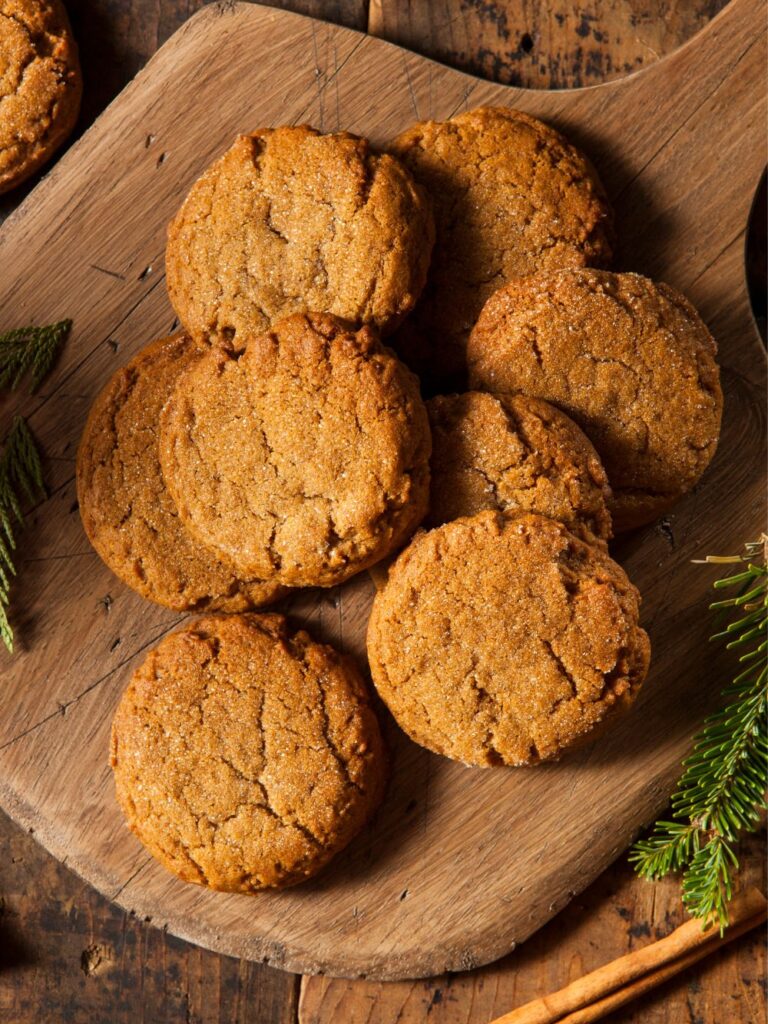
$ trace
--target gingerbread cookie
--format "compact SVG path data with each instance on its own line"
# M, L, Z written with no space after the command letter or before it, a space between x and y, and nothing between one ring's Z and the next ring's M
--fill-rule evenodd
M183 325L196 336L217 336L235 342L267 329L284 316L298 312L328 312L357 324L371 324L386 334L410 311L423 286L434 238L434 227L428 198L394 157L372 153L366 140L344 133L326 136L306 126L287 126L239 136L232 147L193 186L169 230L166 262L169 297Z
M148 599L177 610L203 608L236 611L257 607L277 599L286 591L277 584L237 575L233 568L187 535L165 486L160 469L157 435L159 416L179 375L203 355L204 347L181 333L152 343L112 376L92 407L80 444L77 462L77 485L80 513L86 534L105 563L121 580Z
M403 729L420 745L470 765L529 765L554 758L585 739L636 698L649 663L649 638L638 625L639 594L602 546L588 544L569 533L562 524L538 515L510 517L488 510L419 535L393 564L385 587L375 597L368 632L368 654L375 687Z
M470 338L468 353L472 386L497 393L526 393L553 402L576 421L593 443L604 463L613 493L610 506L616 531L653 521L696 484L713 456L719 436L722 402L715 342L694 308L678 291L638 275L583 269L538 275L508 284L489 300Z
M459 395L437 396L426 403L432 432L430 510L426 525L434 526L490 508L513 515L533 511L563 522L573 532L592 540L607 541L611 535L611 522L606 503L610 495L605 471L591 443L572 420L549 403L522 395L497 397L483 392L470 392Z
M515 110L487 107L463 113L444 122L423 122L408 128L389 146L433 197L437 238L426 288L413 315L396 338L396 348L433 390L462 389L466 378L465 352L468 335L487 298L507 281L541 270L584 265L606 265L612 257L612 214L602 187L589 161L558 132L530 115Z
M118 800L131 828L154 857L183 880L227 891L249 892L292 885L317 873L360 829L382 797L386 771L382 739L363 684L353 664L330 647L314 643L304 631L292 632L281 615L208 616L165 638L136 671L117 708L112 729L111 758Z
M182 376L162 416L160 454L165 480L185 525L196 538L236 565L239 572L295 586L332 586L380 560L400 546L425 516L428 501L430 438L428 422L415 377L379 341L374 331L367 327L355 332L334 317L294 315L276 324L272 332L253 337L241 354L215 347Z
M1 0L0 12L0 193L13 188L32 174L45 162L70 134L78 115L82 90L82 81L77 49L64 6L59 0Z

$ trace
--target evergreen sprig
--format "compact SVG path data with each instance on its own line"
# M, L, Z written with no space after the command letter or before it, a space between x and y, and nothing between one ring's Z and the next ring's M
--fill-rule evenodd
M740 673L722 693L729 703L707 719L701 732L695 737L693 752L683 764L685 771L671 799L672 821L658 821L649 837L634 844L629 858L643 877L655 879L683 868L682 892L684 905L693 916L703 920L705 928L716 922L722 932L728 923L727 903L731 899L733 878L739 866L734 847L740 833L758 829L768 784L768 737L765 730L768 711L768 568L765 555L767 537L746 546L745 556L707 557L707 563L747 562L745 570L714 583L716 590L739 587L738 594L710 605L720 615L734 614L738 616L710 639L726 642L725 647L739 652Z
M16 389L27 374L31 375L31 391L34 392L51 369L61 347L68 336L72 323L69 318L55 323L37 327L31 326L12 329L0 334L0 388Z
M24 521L21 505L22 495L31 501L44 493L42 469L38 450L24 418L16 416L5 442L0 460L0 637L9 651L13 652L13 631L8 618L7 612L10 601L10 583L16 572L13 555L16 546L15 531Z
M24 419L17 415L3 444L0 459L0 637L9 651L13 652L13 631L8 618L11 579L16 575L14 556L16 544L15 532L23 523L22 501L32 501L45 493L39 452ZM16 389L24 378L30 376L31 392L35 391L50 370L71 328L72 320L67 319L47 325L16 328L0 334L0 388Z

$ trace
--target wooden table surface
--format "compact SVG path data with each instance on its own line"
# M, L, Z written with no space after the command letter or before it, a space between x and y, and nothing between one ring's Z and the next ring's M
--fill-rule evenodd
M78 1022L120 1024L139 1022L258 1024L484 1024L512 1006L552 990L607 961L668 932L683 920L676 879L651 885L635 878L624 857L514 955L479 971L426 981L387 984L298 978L261 965L241 962L192 947L115 908L41 849L31 837L0 816L0 1024ZM568 0L506 0L369 0L290 0L281 6L368 31L468 71L504 82L537 87L565 87L597 83L638 69L680 45L719 10L725 0L591 0L583 6ZM202 0L68 0L80 47L86 87L79 130L83 130L171 33L202 4ZM765 952L762 934L740 940L634 1006L609 1018L615 1024L738 1024L765 1018ZM765 887L765 858L760 840L743 843L744 880ZM0 219L14 209L33 182L1 200Z

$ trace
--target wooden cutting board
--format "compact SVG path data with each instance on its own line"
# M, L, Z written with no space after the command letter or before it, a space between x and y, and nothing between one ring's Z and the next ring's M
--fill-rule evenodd
M735 0L699 36L668 59L619 83L571 92L531 92L485 83L356 32L259 6L226 3L207 7L173 37L6 223L0 234L0 324L7 327L71 316L75 328L55 371L35 398L3 398L3 413L25 412L46 454L50 498L34 510L20 550L20 578L13 591L18 654L0 653L0 800L7 811L64 862L121 905L201 945L298 971L379 978L411 977L474 967L510 951L586 886L665 805L691 734L712 705L729 665L708 643L711 569L690 564L695 555L735 551L764 527L764 357L748 308L743 269L744 228L764 157L762 4L755 0ZM238 132L264 125L307 121L324 130L349 129L382 144L414 119L442 118L484 102L515 106L554 122L591 155L615 203L622 243L620 264L679 286L696 303L719 341L726 402L721 449L701 484L664 523L625 537L614 551L644 594L643 617L655 648L650 676L638 705L613 732L559 765L527 770L472 770L429 754L408 741L388 722L395 767L386 801L374 822L319 878L290 891L253 897L214 893L180 883L151 860L128 831L116 806L107 758L109 722L126 680L144 653L183 618L146 602L121 585L90 550L77 514L73 475L76 446L91 401L113 370L175 323L163 286L164 228L192 181ZM299 593L287 604L288 613L362 660L372 584L365 574L340 589Z

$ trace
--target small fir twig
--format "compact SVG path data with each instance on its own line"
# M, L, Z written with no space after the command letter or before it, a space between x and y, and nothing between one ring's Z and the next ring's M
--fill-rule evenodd
M3 444L0 459L0 637L9 651L13 651L13 631L8 618L11 579L16 575L14 556L16 544L15 532L23 523L22 503L25 499L31 501L45 493L39 452L24 419L17 415ZM51 369L71 329L72 320L67 319L47 325L16 328L0 334L0 388L16 389L27 376L30 380L30 388L33 393Z
M30 375L31 392L34 392L51 369L56 358L71 329L72 320L66 319L55 323L37 327L30 326L12 329L0 334L0 388L16 389L26 375Z
M765 555L766 537L746 547L744 556L708 557L706 563L746 563L746 569L714 584L717 590L739 587L738 594L710 605L721 615L730 613L736 616L726 627L712 637L712 641L726 641L726 648L737 652L740 670L731 684L722 692L728 704L705 721L702 731L695 737L692 755L683 763L685 771L671 799L672 821L658 821L649 837L636 843L629 856L639 874L652 880L683 869L682 891L684 906L693 916L703 920L705 928L716 922L722 932L728 924L727 904L732 895L733 879L739 867L735 847L739 834L758 829L768 786L768 737L765 730L768 711L768 568Z
M10 583L16 572L13 555L16 546L15 531L24 522L21 504L24 498L31 501L44 494L42 471L38 449L24 419L17 415L5 441L0 459L0 637L9 651L13 652L13 631L7 615L10 599Z

